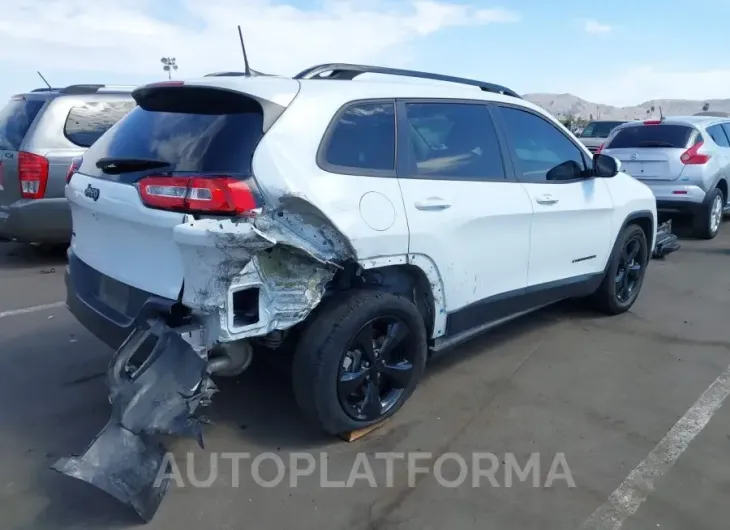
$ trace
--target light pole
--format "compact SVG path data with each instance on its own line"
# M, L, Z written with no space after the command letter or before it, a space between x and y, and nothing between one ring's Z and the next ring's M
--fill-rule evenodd
M176 59L173 57L164 57L160 59L163 66L163 70L168 73L168 79L171 80L171 75L172 71L177 71L178 67L176 63Z

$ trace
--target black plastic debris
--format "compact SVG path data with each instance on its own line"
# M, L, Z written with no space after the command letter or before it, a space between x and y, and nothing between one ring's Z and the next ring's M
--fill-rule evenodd
M108 423L81 455L60 459L51 467L55 470L93 485L133 508L146 522L153 518L169 486L169 481L163 477L170 469L161 469L165 459L166 449L157 437L171 435L193 438L203 447L201 422L196 413L198 408L209 404L213 395L217 390L209 376L207 358L200 354L173 329L160 322L155 322L148 326L135 330L115 354L108 375L112 412ZM148 354L143 350L151 342L155 343Z
M677 235L672 233L672 221L668 220L660 225L657 230L656 242L652 258L656 259L660 259L673 252L680 249L681 245L679 244Z

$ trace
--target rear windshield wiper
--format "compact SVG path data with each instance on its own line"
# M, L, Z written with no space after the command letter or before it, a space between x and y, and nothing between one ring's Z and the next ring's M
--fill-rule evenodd
M104 172L108 174L117 174L133 172L166 167L172 164L163 160L151 159L123 158L107 157L99 159L96 163L96 167Z

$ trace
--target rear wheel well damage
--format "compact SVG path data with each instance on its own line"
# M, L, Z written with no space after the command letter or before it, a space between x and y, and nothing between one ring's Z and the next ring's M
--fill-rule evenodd
M364 270L354 263L350 263L335 275L332 284L335 290L358 288L375 289L401 296L414 303L423 318L428 337L430 337L434 328L434 300L429 280L423 270L414 265L406 264L392 265Z

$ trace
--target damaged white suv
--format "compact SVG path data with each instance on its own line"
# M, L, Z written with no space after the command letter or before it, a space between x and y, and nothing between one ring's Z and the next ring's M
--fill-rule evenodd
M271 350L293 344L293 387L302 411L329 434L363 428L393 414L411 395L429 357L500 323L567 297L590 297L608 314L627 311L637 298L655 242L657 223L655 198L647 186L621 172L617 159L591 153L553 117L507 88L488 83L419 72L332 63L312 68L292 78L225 74L184 82L167 82L140 87L132 94L139 106L106 133L71 169L67 192L74 220L67 275L68 307L84 326L117 349L111 391L119 426L132 433L184 433L192 420L175 417L173 410L192 412L213 393L210 373L234 375L245 369L252 355L275 355ZM363 72L433 79L419 83L353 79ZM166 403L163 413L157 393L187 403Z

